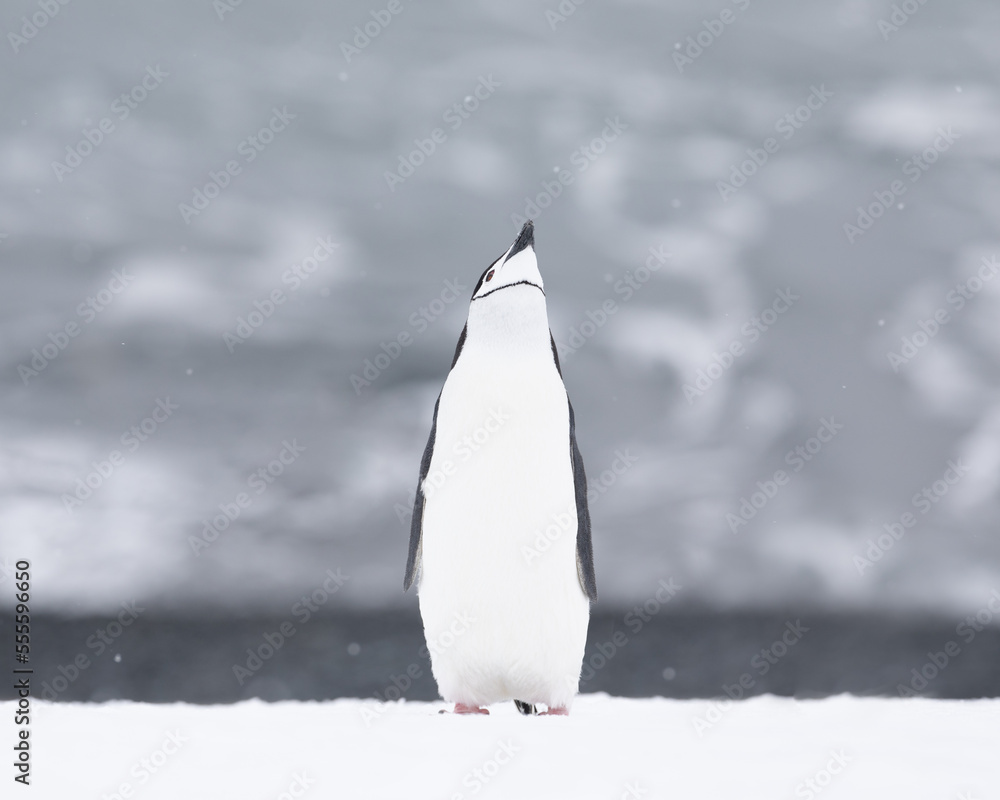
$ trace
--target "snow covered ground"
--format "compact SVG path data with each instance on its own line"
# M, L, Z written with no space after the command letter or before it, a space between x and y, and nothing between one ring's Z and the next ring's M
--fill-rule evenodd
M350 700L316 703L250 701L228 706L156 705L121 702L102 704L37 704L32 718L32 798L79 799L280 798L648 798L824 798L987 799L1000 796L1000 761L996 757L1000 701L894 700L841 696L811 702L765 696L742 702L619 699L597 694L580 696L570 718L520 717L509 703L480 718L437 714L444 704L405 703L381 705L373 701ZM0 718L13 718L13 703L1 703Z

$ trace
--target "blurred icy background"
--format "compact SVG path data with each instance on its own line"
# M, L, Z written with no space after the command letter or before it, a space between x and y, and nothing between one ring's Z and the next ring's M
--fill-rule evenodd
M153 2L69 3L32 38L16 39L39 5L13 0L0 13L4 113L0 138L0 360L0 559L33 561L37 607L58 614L110 614L127 598L173 612L282 612L335 568L351 577L335 600L339 608L415 607L401 590L410 497L430 419L478 273L510 243L526 204L564 169L574 181L537 216L537 247L555 338L563 343L609 298L617 311L562 363L589 473L596 478L625 449L638 459L592 506L601 607L615 609L650 596L660 578L675 578L687 603L716 609L787 607L966 614L982 607L1000 581L1000 370L1000 280L985 282L959 312L946 297L1000 250L1000 52L1000 8L990 2L928 2L893 32L890 0L585 3L560 21L555 2L402 3L388 25L348 60L342 49L386 4ZM195 556L189 541L293 438L307 449L208 547ZM736 534L726 519L801 446L831 417L844 427ZM223 336L277 288L288 300L231 354ZM843 227L898 179L907 192L851 243ZM241 170L206 208L186 222L179 208L232 159ZM360 394L349 380L403 331L414 341ZM446 137L410 177L390 190L384 175L438 127ZM771 135L781 147L725 201L718 185ZM71 514L63 497L117 449L126 460ZM863 573L854 560L907 511L918 523ZM942 307L950 320L896 371L887 357ZM747 349L691 403L683 389L735 340ZM740 330L786 288L801 298L754 342ZM180 407L132 453L120 439L166 399ZM70 173L52 167L107 116L115 127ZM969 469L924 515L911 498L943 476L951 459ZM35 376L18 370L72 321L80 333ZM295 291L282 276L311 254L322 237L339 245ZM682 70L675 59L725 8L733 21ZM614 287L645 264L651 248L671 255L629 300ZM775 126L808 99L815 86L833 94L785 139ZM249 162L246 141L285 107L295 117ZM77 310L109 285L116 269L134 278L98 315ZM449 280L467 288L425 327L411 321L446 289ZM122 120L120 98L157 69L166 74ZM578 154L606 129L606 117L628 126L591 161ZM913 157L940 142L940 128L957 135L912 182ZM483 80L500 84L465 117L449 115Z

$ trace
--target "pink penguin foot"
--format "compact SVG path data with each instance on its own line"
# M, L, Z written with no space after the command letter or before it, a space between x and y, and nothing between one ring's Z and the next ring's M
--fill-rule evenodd
M482 714L489 715L490 711L486 708L462 703L456 703L452 713L459 714ZM443 710L439 713L449 713Z
M546 711L540 713L540 715L549 715L568 716L570 711L564 706L559 707L550 708Z

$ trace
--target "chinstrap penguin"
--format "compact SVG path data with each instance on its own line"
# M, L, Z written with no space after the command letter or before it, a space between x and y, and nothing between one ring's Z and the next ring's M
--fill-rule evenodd
M514 699L520 712L531 715L543 703L551 714L566 714L578 690L591 602L597 597L584 466L576 441L574 412L563 383L557 352L548 324L544 285L535 260L533 223L528 221L508 250L485 270L476 285L447 379L435 405L430 434L420 465L403 589L417 581L420 610L435 679L443 700L454 703L456 713L487 713L486 705Z

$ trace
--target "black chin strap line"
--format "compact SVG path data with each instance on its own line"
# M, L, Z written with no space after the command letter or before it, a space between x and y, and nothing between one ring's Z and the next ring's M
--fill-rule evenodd
M545 295L544 291L541 286L528 280L521 280L513 283L498 287L474 298L473 301L482 299L498 291L520 285L527 285L535 287Z

